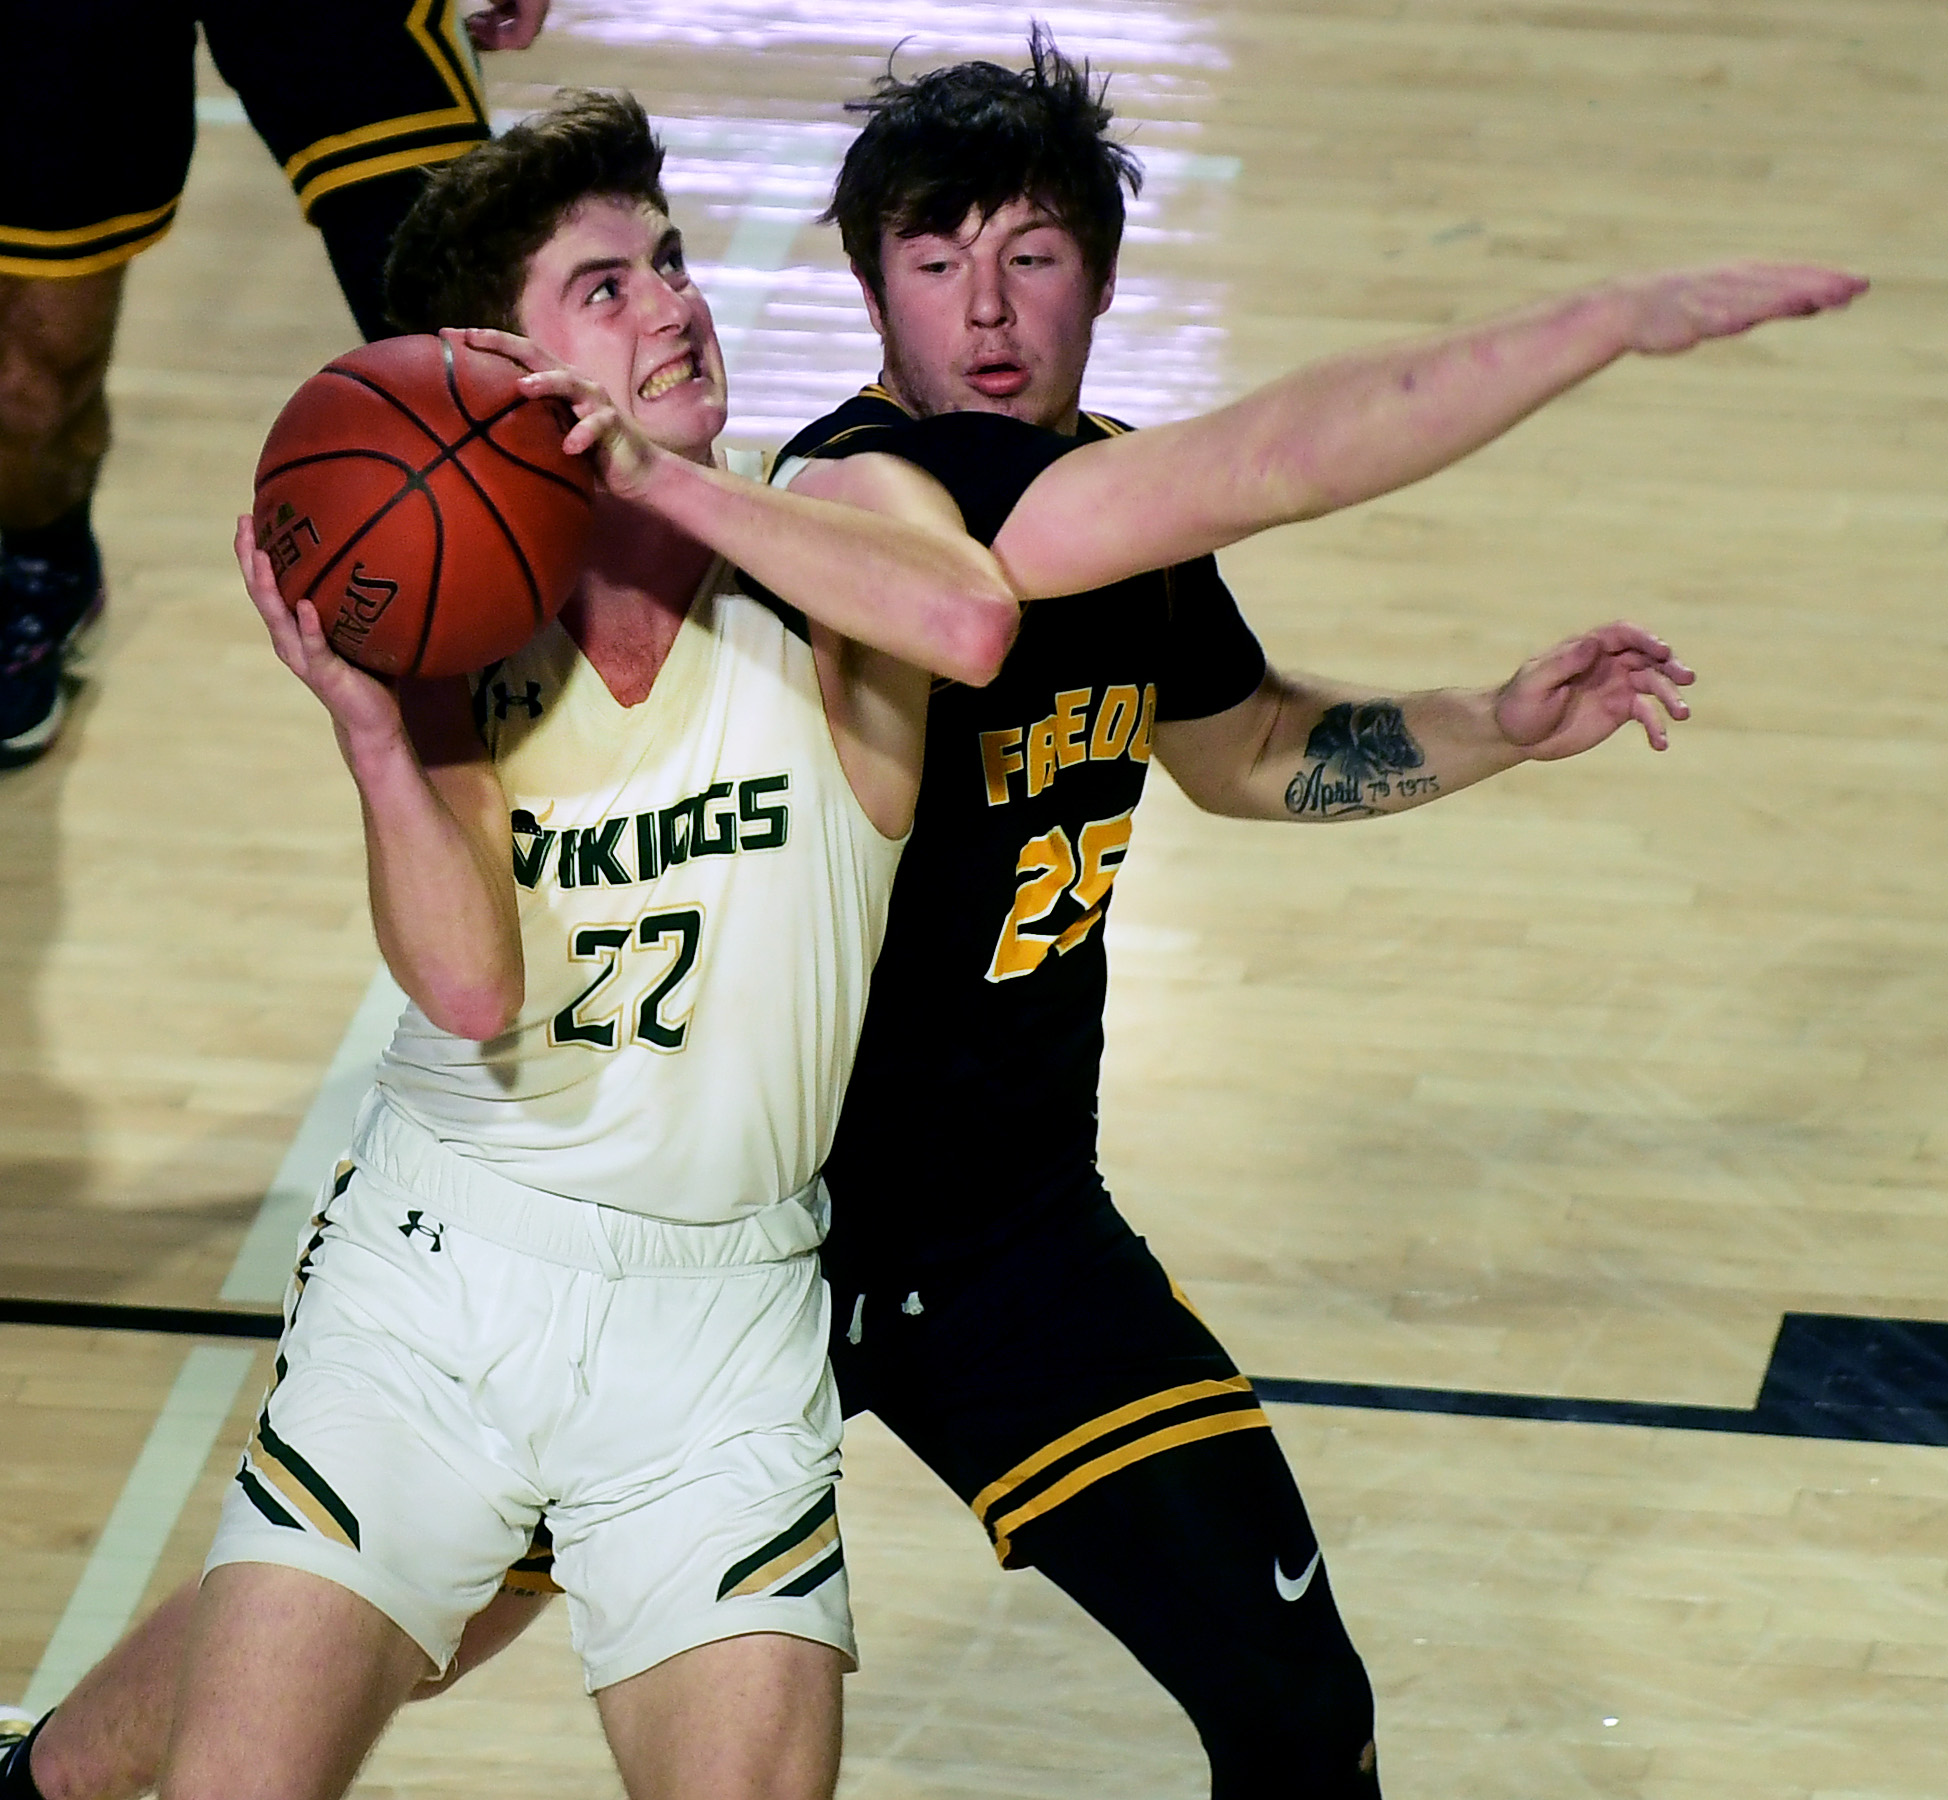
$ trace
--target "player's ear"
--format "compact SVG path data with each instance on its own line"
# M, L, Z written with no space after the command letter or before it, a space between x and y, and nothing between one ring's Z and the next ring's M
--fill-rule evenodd
M854 278L858 282L869 321L875 333L884 339L885 333L883 313L870 281L854 260L849 265Z
M1099 318L1108 310L1114 299L1117 274L1117 259L1113 257L1102 285L1095 305L1094 316Z

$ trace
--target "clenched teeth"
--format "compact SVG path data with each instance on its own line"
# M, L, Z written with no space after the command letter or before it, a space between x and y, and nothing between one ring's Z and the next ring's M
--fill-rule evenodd
M675 362L667 364L647 378L638 389L639 398L653 400L695 376L695 357L685 357Z

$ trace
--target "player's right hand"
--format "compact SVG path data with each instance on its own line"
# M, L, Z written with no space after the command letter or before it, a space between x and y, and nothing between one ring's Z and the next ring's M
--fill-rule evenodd
M564 438L562 448L569 455L591 453L605 489L626 499L645 496L657 465L669 452L654 442L635 418L621 408L597 381L564 364L532 340L517 334L486 328L467 328L456 333L471 348L506 357L530 371L518 384L529 398L555 398L573 410L577 423Z
M1745 261L1723 265L1620 278L1610 289L1627 304L1626 347L1642 354L1662 355L1683 352L1704 341L1742 333L1763 322L1843 308L1870 286L1866 279L1843 271L1812 265Z
M309 688L330 713L348 758L355 748L406 740L397 694L390 685L339 657L326 639L315 605L305 598L290 606L279 591L269 556L257 545L251 516L239 516L234 548L248 593L265 624L278 658Z

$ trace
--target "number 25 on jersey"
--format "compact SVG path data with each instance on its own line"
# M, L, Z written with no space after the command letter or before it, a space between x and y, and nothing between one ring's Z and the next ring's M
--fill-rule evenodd
M1086 823L1073 843L1067 830L1059 825L1025 844L1017 860L1017 875L1022 878L993 953L986 979L997 982L1027 975L1040 966L1051 950L1064 954L1073 949L1100 923L1113 882L1126 855L1132 832L1131 810L1110 818ZM1026 929L1048 917L1066 892L1083 913L1060 932L1037 932Z

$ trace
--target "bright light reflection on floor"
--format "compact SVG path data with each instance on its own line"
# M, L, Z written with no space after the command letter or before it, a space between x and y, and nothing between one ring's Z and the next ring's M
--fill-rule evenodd
M731 261L693 263L694 274L716 310L733 381L730 432L738 438L773 443L835 405L878 371L878 351L851 275L840 263L836 233L812 224L825 203L848 132L788 121L662 121L671 153L665 180L678 218L747 219L756 208L797 218L787 265L756 267ZM1142 425L1206 409L1223 395L1224 286L1143 273L1142 244L1163 236L1175 241L1207 235L1210 211L1236 166L1224 159L1158 150L1141 152L1147 173L1145 195L1132 210L1129 244L1115 304L1100 324L1085 401L1093 408Z
M731 226L728 246L717 261L693 261L692 268L713 305L732 378L731 437L775 445L877 374L879 353L833 230L814 226L857 124L834 111L832 120L713 117L658 118L670 155L665 180L678 221L694 229L705 217ZM1157 265L1211 235L1238 161L1193 150L1210 91L1201 74L1228 66L1208 20L1161 0L1096 5L1074 0L1067 7L1037 9L1066 51L1109 73L1147 180L1131 210L1116 303L1099 325L1084 404L1140 425L1205 410L1225 395L1225 286L1164 273ZM1021 66L1027 17L1012 4L869 1L863 5L807 0L727 0L704 11L669 0L555 0L549 29L617 44L724 45L835 50L850 64L863 49L879 57L901 43L899 67L906 72L977 56Z
M904 58L992 58L1011 64L1020 61L1030 10L1007 0L756 0L718 0L704 8L683 0L555 0L549 29L619 45L673 44L766 50L785 46L851 48L882 56L905 39ZM1208 24L1164 0L1126 0L1100 5L1072 0L1067 5L1041 5L1032 9L1069 54L1089 57L1106 67L1161 63L1208 69L1229 67L1223 51L1208 41Z

